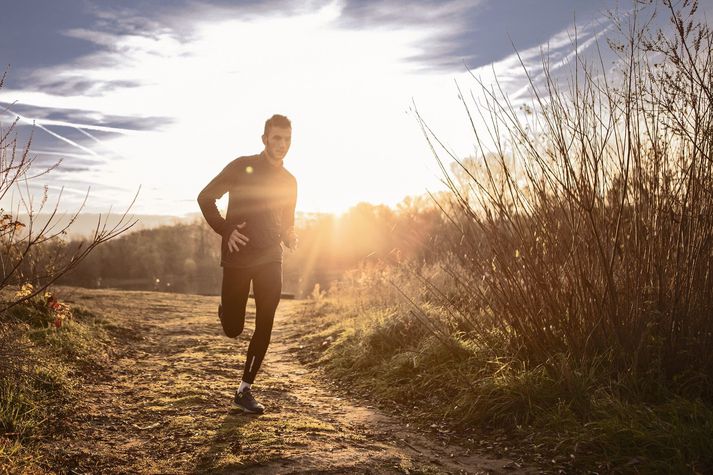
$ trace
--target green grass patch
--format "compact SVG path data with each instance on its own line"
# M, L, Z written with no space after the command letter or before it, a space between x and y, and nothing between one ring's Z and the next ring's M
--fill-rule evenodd
M70 307L63 303L52 308L47 302L47 296L42 296L16 306L0 316L0 403L0 466L12 468L11 473L45 473L39 468L48 464L40 449L40 441L62 430L62 422L81 395L82 375L101 364L101 360L109 341L109 335L101 319L87 309L79 306Z
M61 328L34 328L27 333L30 339L59 358L73 360L80 360L86 363L90 363L95 355L104 351L108 338L106 330L99 326L85 324L75 320L69 320L63 324Z
M540 438L546 441L548 446L556 447L559 455L568 453L574 466L587 468L594 467L608 472L626 468L647 473L710 473L713 463L713 409L699 400L690 400L674 396L666 403L654 404L625 402L602 393L592 403L596 405L587 419L578 418L563 404L557 412L539 414L533 426L539 430Z
M497 357L456 332L439 331L447 318L436 309L428 311L434 331L429 330L416 315L392 309L365 309L343 308L320 316L321 323L333 338L329 345L321 344L324 334L311 340L312 349L318 348L322 355L316 365L324 369L328 376L348 384L351 392L390 406L394 404L414 419L446 423L461 433L477 431L487 439L488 434L506 432L508 446L530 460L538 460L552 468L552 460L568 469L654 473L707 472L713 470L713 409L700 399L680 397L659 386L655 395L642 394L640 387L628 381L611 382L607 357L601 357L586 365L575 365L567 355L557 354L545 363L533 367L513 358Z
M30 436L34 435L46 416L45 412L40 404L40 397L29 387L6 379L0 381L0 429L5 436L10 437L18 441L26 441Z

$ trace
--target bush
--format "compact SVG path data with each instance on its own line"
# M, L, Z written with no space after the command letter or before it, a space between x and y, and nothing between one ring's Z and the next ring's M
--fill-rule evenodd
M468 116L487 118L488 139L473 125L481 157L457 161L455 173L447 173L451 199L442 205L459 232L450 249L456 265L447 268L463 297L444 303L465 315L478 315L463 322L475 340L497 328L514 356L533 369L561 353L582 366L608 355L611 378L647 379L713 400L713 280L709 276L713 263L713 115L713 34L706 24L695 22L696 2L685 2L681 11L665 1L674 30L650 32L642 18L652 8L638 5L626 25L615 24L631 35L609 43L620 56L620 68L612 74L577 55L571 65L575 72L569 89L562 88L543 59L544 84L531 82L534 105L516 108L504 94L481 83L485 104L465 105ZM702 383L697 387L682 382L692 380ZM492 351L503 351L499 339Z
M38 170L34 164L38 156L31 154L31 135L24 146L18 143L18 137L15 129L19 117L6 129L0 128L0 199L4 198L11 190L17 194L18 204L11 202L8 210L0 209L0 293L11 287L31 284L28 292L17 293L11 298L0 298L0 316L18 304L42 294L47 288L65 274L76 267L97 246L127 231L137 222L126 219L133 202L113 226L108 226L107 217L99 216L93 235L88 239L79 243L67 243L64 238L68 230L79 215L88 197L88 191L82 206L64 222L58 214L61 200L61 192L45 220L38 219L48 204L48 187L38 199L30 193L30 182L49 173L59 165L59 161L43 170ZM0 90L4 83L5 73L0 78Z

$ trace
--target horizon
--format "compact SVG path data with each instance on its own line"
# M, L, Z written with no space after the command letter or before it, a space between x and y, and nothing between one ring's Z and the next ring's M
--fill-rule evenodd
M127 230L125 234L167 226L172 226L184 224L207 224L202 214L199 210L180 215L162 214L144 214L128 213L127 218L128 223L138 218L137 224ZM67 239L80 239L89 237L94 230L99 219L109 224L118 222L123 213L107 213L81 212L76 219L67 229ZM360 202L344 211L336 213L330 212L314 212L297 210L295 214L295 221L298 227L311 219L328 216L338 219L356 207L363 204L376 207L388 205ZM59 229L67 223L72 216L71 212L52 216L52 224L55 229ZM37 228L45 224L52 215L49 211L33 215L33 225ZM27 214L20 213L17 217L20 222L27 223ZM225 208L220 208L220 213L225 214ZM392 211L395 207L388 206Z

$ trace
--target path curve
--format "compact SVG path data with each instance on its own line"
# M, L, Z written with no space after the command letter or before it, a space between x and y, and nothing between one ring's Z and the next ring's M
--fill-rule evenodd
M304 315L305 302L284 300L278 308L271 344L254 387L255 396L268 407L264 415L245 415L232 406L232 397L241 376L244 356L254 323L254 304L250 300L245 333L235 340L222 335L216 311L219 298L176 294L101 290L63 289L65 299L86 305L117 325L106 369L86 376L83 397L69 423L66 436L47 443L47 450L55 452L58 466L65 473L197 473L312 474L523 473L513 461L486 457L436 439L374 408L341 398L315 374L300 364L294 354L309 316Z

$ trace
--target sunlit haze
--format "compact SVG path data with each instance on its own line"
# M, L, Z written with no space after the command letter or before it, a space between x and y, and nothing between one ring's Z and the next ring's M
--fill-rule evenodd
M23 135L34 122L33 150L44 165L62 157L63 163L43 181L54 191L65 186L62 207L72 209L91 185L87 211L117 210L128 204L140 185L141 189L133 213L180 215L197 212L196 195L234 157L259 153L264 120L275 113L287 115L293 122L292 145L284 164L298 178L298 212L341 212L361 201L394 205L405 197L440 189L438 169L414 113L414 103L423 119L458 156L472 154L472 135L454 83L467 90L475 85L466 68L489 81L494 71L502 75L503 85L516 96L527 83L504 30L488 32L492 45L473 40L476 29L481 39L490 25L484 20L493 17L494 2L429 2L403 18L393 15L397 4L361 9L343 1L304 3L300 8L258 8L194 3L170 10L157 9L145 20L140 9L104 10L98 3L85 11L86 25L68 22L57 34L87 48L54 65L47 61L25 62L17 53L0 96L3 126L20 116ZM573 49L569 36L574 21L548 24L528 37L511 18L525 62L536 64L541 45L548 45L557 58L565 58ZM577 1L588 15L581 27L582 44L589 45L602 29L597 20L607 5L602 2L594 8ZM43 44L18 49L39 58ZM1 23L31 21L29 16L13 19L5 15ZM514 7L499 12L505 18L514 14ZM11 41L32 42L32 38L17 36ZM574 3L562 18L572 18ZM494 47L499 54L482 51Z

